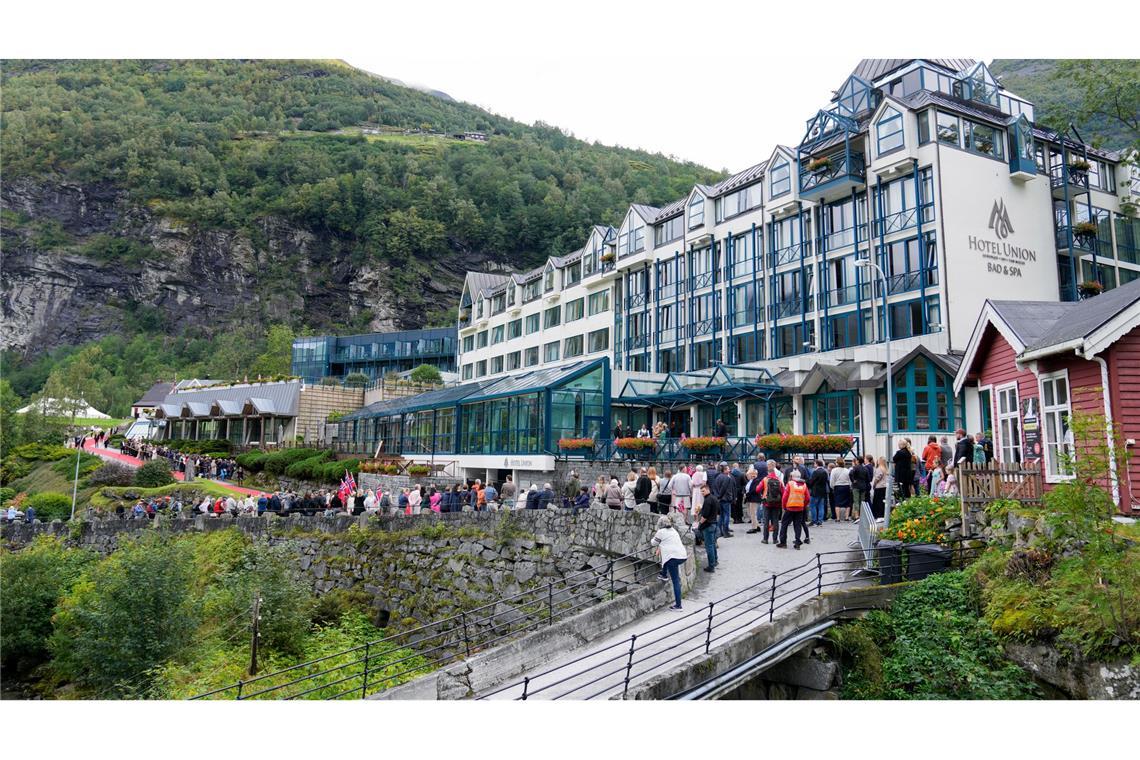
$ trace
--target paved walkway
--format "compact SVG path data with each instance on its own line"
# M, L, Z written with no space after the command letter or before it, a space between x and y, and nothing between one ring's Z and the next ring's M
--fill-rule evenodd
M85 451L99 456L110 461L118 462L134 468L141 466L145 462L137 457L125 454L119 449L104 447L96 447L93 441L88 440L84 445ZM198 478L244 495L257 495L264 492L255 489L251 489L239 486L226 481L204 478ZM172 476L179 481L184 480L185 476L182 472L172 471Z
M683 659L692 659L704 653L710 602L715 602L711 645L715 647L767 620L771 601L770 577L803 566L803 577L790 582L781 577L776 602L779 607L783 593L785 608L775 612L776 618L815 595L817 579L817 551L825 573L824 584L860 585L847 579L859 556L847 546L856 537L856 524L828 522L811 530L811 543L796 551L790 543L786 550L762 543L760 534L745 534L748 525L734 525L734 537L718 540L719 566L714 574L697 570L702 582L683 599L683 611L660 610L615 631L581 649L561 655L524 674L531 679L527 687L527 699L569 698L574 699L603 698L622 693L630 659L630 636L639 636L631 670L631 685L646 680ZM495 699L516 699L522 697L522 685L483 695ZM702 568L705 562L704 547L696 547ZM662 584L671 596L669 584ZM523 675L511 680L521 682Z

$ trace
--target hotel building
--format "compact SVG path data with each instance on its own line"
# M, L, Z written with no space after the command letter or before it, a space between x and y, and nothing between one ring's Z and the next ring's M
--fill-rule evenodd
M693 187L689 194L661 207L632 204L618 226L594 225L580 249L522 274L468 273L461 295L457 328L459 385L433 394L370 405L341 421L340 439L359 449L454 461L461 475L495 478L511 470L554 471L561 437L591 437L608 443L618 420L626 431L664 420L675 434L708 434L723 419L732 442L731 458L751 457L751 437L769 432L846 434L856 438L856 451L887 455L887 433L909 436L920 445L928 434L952 434L957 427L993 429L994 400L974 386L955 391L954 378L986 299L1078 300L1083 282L1097 281L1107 290L1140 277L1140 223L1121 212L1131 179L1121 156L1035 124L1033 104L1002 87L984 64L964 59L862 60L823 108L809 117L799 142L774 146L762 161L714 185ZM889 336L894 398L889 414L885 386Z

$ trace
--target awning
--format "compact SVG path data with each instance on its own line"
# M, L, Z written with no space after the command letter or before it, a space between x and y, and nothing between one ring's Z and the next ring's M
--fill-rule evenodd
M782 388L767 370L751 367L723 365L701 371L671 373L661 382L639 379L631 379L627 381L615 403L672 409L697 403L718 405L725 402L746 399L767 400L782 392Z

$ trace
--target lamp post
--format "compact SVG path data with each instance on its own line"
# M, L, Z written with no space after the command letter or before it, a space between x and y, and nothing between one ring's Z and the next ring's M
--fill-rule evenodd
M893 415L893 376L889 314L887 306L887 279L882 268L873 262L868 254L868 258L856 258L855 262L856 266L873 270L878 274L883 290L884 311L883 316L883 331L886 353L886 409L887 415L886 426L887 454L888 458L893 457L892 438L891 432L894 420ZM888 463L888 473L887 490L885 502L884 527L889 526L891 508L893 503L893 484Z

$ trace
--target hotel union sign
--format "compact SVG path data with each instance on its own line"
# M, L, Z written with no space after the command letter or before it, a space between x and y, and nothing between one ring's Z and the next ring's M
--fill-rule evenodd
M1023 277L1022 269L1025 264L1037 262L1037 254L1035 250L1015 245L1005 240L1015 232L1003 199L999 198L994 201L988 225L993 237L968 235L968 245L970 249L979 252L986 261L987 272L1010 277Z

